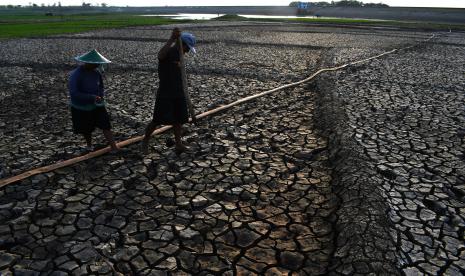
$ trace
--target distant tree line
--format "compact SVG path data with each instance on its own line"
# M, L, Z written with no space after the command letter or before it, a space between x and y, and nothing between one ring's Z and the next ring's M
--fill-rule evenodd
M38 4L29 1L29 5L0 5L0 19L2 14L14 13L19 12L31 12L35 14L41 14L47 16L60 16L62 17L67 14L86 13L95 13L118 12L122 11L117 7L110 7L105 3L97 4L93 4L85 2L82 2L82 5L76 6L62 6L61 2L58 2L46 5L42 3Z
M390 7L386 4L380 3L366 3L366 4L360 1L352 0L340 0L342 1L320 2L306 2L294 1L289 4L290 7L298 7L300 3L307 3L310 8L313 6L320 7Z
M46 6L43 2L40 6L38 4L30 2L29 5L0 5L0 8L12 9L27 8L33 8L37 9L44 8L56 8L56 7L60 8L62 7L61 2L53 3L51 6L50 4ZM101 7L105 8L109 6L105 3L101 3L100 5L96 5L92 6L92 4L90 3L83 2L81 6L81 8L87 9L92 7Z
M22 7L22 5L13 5L9 4L11 5L2 5L0 6L1 8L14 9L18 9Z

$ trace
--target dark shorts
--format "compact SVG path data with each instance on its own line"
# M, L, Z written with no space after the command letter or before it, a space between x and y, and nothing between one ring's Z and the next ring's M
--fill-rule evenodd
M159 124L166 125L182 124L188 122L188 116L187 101L183 98L169 99L161 98L157 98L155 103L152 122L156 123L158 126Z
M111 130L110 117L105 107L98 107L91 111L85 111L81 110L71 107L71 113L72 117L73 129L74 133L79 134L90 134L94 131L96 127L103 130Z

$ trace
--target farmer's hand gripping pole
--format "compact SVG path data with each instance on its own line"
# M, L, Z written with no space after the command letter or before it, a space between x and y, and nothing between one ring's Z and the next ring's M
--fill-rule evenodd
M182 80L182 84L185 98L186 98L187 105L191 119L191 122L196 123L196 118L193 107L188 90L187 81L186 71L184 57L184 53L182 41L181 36L179 36L177 40L178 47L180 59L180 63Z

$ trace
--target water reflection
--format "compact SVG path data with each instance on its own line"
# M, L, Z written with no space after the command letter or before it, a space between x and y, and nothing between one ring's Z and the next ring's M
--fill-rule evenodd
M225 15L226 14L196 14L184 13L180 13L178 14L158 14L140 15L143 16L151 16L168 17L173 19L184 20L208 20ZM239 16L247 18L271 19L282 19L303 18L317 18L314 16L290 16L268 15L255 15L239 14Z

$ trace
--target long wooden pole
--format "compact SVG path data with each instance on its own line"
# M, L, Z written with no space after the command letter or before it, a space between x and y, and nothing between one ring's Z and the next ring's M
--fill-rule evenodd
M177 43L178 44L178 48L180 59L181 74L182 80L182 85L185 98L187 103L187 107L189 111L190 116L192 120L192 121L196 121L195 116L194 109L188 90L187 80L186 69L185 63L183 46L181 36L179 36Z

